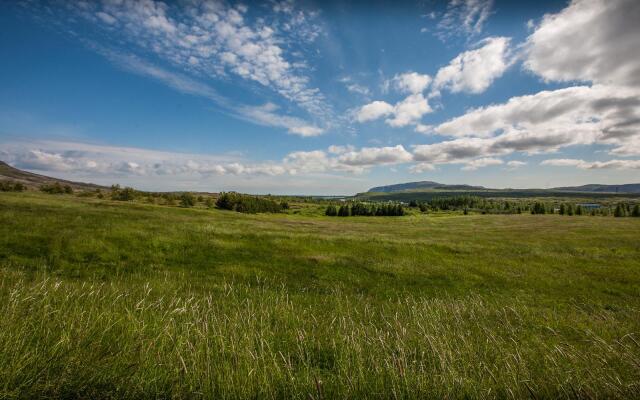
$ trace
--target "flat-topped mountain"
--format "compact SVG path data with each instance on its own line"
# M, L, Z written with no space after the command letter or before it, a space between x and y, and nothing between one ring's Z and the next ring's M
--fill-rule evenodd
M486 188L482 186L474 186L463 184L457 184L451 185L430 181L421 181L417 182L412 182L382 186L374 187L368 190L368 192L395 192L415 190L486 190Z
M508 190L506 189L495 189L464 184L446 184L430 181L421 181L417 182L412 182L374 187L368 190L368 193L389 193L419 191L440 190L461 191L476 191L480 190L493 191ZM640 184L622 184L616 185L594 184L587 184L587 185L567 187L559 187L547 189L525 189L528 190L552 191L571 192L598 193L625 193L640 194ZM512 191L519 189L507 189Z

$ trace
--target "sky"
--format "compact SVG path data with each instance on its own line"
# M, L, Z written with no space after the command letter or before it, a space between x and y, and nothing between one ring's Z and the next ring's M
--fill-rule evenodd
M636 0L514 1L485 0L419 1L302 1L278 0L258 2L119 0L69 1L0 1L0 159L18 168L56 177L108 185L117 183L145 190L237 191L251 193L338 195L361 192L380 185L423 180L501 188L542 188L593 183L640 183L640 2Z

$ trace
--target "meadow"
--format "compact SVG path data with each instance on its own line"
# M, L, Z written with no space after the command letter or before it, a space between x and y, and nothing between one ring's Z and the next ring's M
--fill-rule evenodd
M640 398L640 218L512 214L508 215L414 214L401 217L324 217L324 205L309 205L280 214L243 214L225 210L178 207L26 192L0 195L0 399L29 398L292 398L304 399L361 398Z

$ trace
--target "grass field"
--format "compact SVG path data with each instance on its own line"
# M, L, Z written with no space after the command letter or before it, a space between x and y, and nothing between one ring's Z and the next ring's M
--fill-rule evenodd
M226 211L171 207L32 193L0 193L0 398L312 398L640 398L640 219L632 218L544 215L413 215L402 217L368 217L334 218L302 214L247 215Z

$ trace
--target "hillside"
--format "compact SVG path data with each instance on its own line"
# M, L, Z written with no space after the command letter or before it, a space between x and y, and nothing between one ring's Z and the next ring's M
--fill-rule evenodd
M479 186L474 186L462 184L451 185L430 181L421 181L417 182L412 182L382 186L374 187L368 190L368 192L380 192L384 193L416 190L485 190L486 188Z
M580 186L564 187L560 187L554 188L551 190L563 191L578 192L601 193L640 193L640 182L635 184L608 185L602 184L589 184Z
M374 187L369 189L367 193L386 193L409 192L438 191L472 191L519 192L542 192L546 193L561 192L592 193L605 193L640 194L640 184L622 184L618 185L590 184L580 186L564 187L559 187L547 189L494 189L481 186L475 186L463 184L446 184L430 181L420 181Z
M15 168L0 160L0 180L9 180L23 183L25 185L30 188L34 189L44 184L51 184L57 182L63 185L69 185L74 189L107 189L106 187L90 183L76 182L37 174L25 171Z

